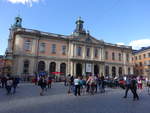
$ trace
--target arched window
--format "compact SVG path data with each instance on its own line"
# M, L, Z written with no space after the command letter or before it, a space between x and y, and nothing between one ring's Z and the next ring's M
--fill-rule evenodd
M23 64L23 72L24 74L28 74L29 72L29 60L25 60Z
M65 76L66 74L66 64L65 63L61 63L60 65L60 69L61 75Z
M122 74L122 67L119 67L119 73L118 71L120 77Z
M38 72L45 71L45 62L44 61L40 61L38 64Z
M105 66L105 76L109 76L109 66Z
M116 67L112 67L112 77L114 78L116 75Z
M51 73L56 71L56 63L55 62L51 62L49 66L49 69L50 75Z

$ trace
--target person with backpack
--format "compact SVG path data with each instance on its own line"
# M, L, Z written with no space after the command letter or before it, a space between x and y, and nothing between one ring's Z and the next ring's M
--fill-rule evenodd
M41 90L40 95L43 96L44 94L45 88L46 90L47 81L46 81L44 76L42 76L38 82L38 84L41 88Z
M90 75L87 81L88 86L89 84L89 89L88 89L91 94L93 95L94 93L96 81L94 76Z
M125 94L124 98L127 98L128 91L131 90L132 92L131 85L131 77L129 76L126 77L125 85L126 87Z
M74 80L75 92L75 96L77 96L77 93L79 97L80 95L80 77L78 75Z
M10 77L8 77L6 83L6 85L7 95L11 94L11 90L13 83L13 79Z
M137 93L137 81L135 76L133 76L131 80L131 89L133 93L133 100L137 100L135 99L139 100L139 97Z

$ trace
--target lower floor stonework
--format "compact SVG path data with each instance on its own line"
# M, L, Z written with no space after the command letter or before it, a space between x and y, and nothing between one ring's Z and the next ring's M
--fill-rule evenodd
M47 59L31 57L26 57L16 56L15 58L14 56L13 64L12 75L19 76L35 76L36 73L41 74L39 73L44 73L44 72L49 75L56 74L60 76L65 76L69 74L73 75L74 76L82 76L92 74L92 75L112 77L112 78L117 77L122 75L133 74L133 67L129 65L118 64L112 63L111 64L100 61L95 61L81 60L63 59Z

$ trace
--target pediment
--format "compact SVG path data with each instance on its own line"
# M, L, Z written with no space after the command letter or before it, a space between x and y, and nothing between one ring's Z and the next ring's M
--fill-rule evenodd
M103 43L103 41L99 40L98 40L95 38L91 36L80 36L72 38L74 39L74 40L86 43L97 44Z

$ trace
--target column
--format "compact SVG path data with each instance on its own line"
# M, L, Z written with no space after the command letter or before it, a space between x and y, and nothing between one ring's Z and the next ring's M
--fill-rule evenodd
M73 75L76 76L76 63L74 61L73 64L74 70Z
M87 47L83 46L83 52L82 50L83 55L83 59L87 58L86 57L86 48Z
M92 63L92 74L94 74L94 63Z
M99 60L102 60L102 54L101 56L102 51L101 53L102 49L100 47L99 52Z
M112 77L112 67L113 66L109 65L109 76Z
M119 66L116 66L116 76L119 77Z
M48 72L49 72L49 62L48 61L44 61L45 63L45 71Z
M92 47L91 50L91 59L95 58L94 57L94 47Z
M73 75L74 67L73 66L73 62L70 62L70 67L69 74Z
M82 63L82 75L83 75L87 74L85 72L85 63Z

